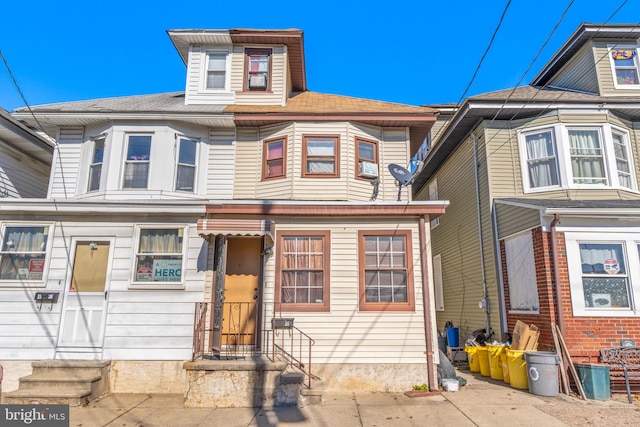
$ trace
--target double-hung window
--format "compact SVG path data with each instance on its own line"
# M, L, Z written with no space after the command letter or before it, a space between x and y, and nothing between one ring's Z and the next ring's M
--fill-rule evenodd
M49 231L49 226L6 225L2 231L2 244L0 254L0 280L19 281L42 281L46 257L47 244Z
M636 190L633 161L630 152L628 133L616 127L606 124L595 126L570 126L559 124L552 127L522 132L520 136L520 148L522 164L522 173L525 191L541 191L562 188L622 188Z
M228 86L228 69L227 71L229 51L212 51L207 52L206 61L206 74L205 89L210 90L225 90Z
M180 137L178 145L178 158L176 176L176 182L175 187L176 191L194 192L195 186L196 164L198 141L199 140Z
M363 311L411 311L415 308L414 301L411 244L410 231L360 231L358 243L359 253L359 281L360 301L359 308Z
M568 129L570 157L571 157L571 168L574 184L587 184L608 185L605 169L604 151L602 145L602 141L600 129Z
M329 232L278 232L278 240L279 254L276 267L278 274L276 285L276 293L283 311L328 311L330 306L329 291L330 270L329 272L330 253Z
M264 141L263 152L263 157L262 176L263 180L277 178L282 178L286 176L286 160L287 138L285 137Z
M302 177L339 177L339 136L303 136L303 166Z
M146 228L140 228L136 252L134 282L145 283L183 282L183 260L184 228Z
M99 190L100 184L103 161L104 156L105 142L105 137L101 137L93 140L93 150L89 173L89 178L88 191L95 191Z
M626 230L604 233L590 232L565 232L566 251L573 311L577 316L636 316L640 299L640 233Z
M609 46L610 61L613 73L614 85L617 89L628 88L637 88L640 86L638 53L637 46L628 46L616 45L614 46Z
M356 138L356 176L368 179L376 178L379 176L378 169L378 146L376 142Z
M527 175L529 179L529 188L540 188L556 186L559 184L556 151L553 132L552 130L544 130L544 131L527 134L524 136L527 159Z
M245 90L252 91L266 91L270 90L271 80L271 57L272 51L269 49L245 49L246 61L246 71Z
M151 135L128 135L127 147L124 170L123 188L147 188L150 162L151 144Z

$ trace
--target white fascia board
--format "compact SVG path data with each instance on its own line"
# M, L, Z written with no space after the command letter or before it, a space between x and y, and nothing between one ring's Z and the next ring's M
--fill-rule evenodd
M51 121L55 121L55 119L75 119L80 118L90 120L174 120L182 121L187 120L201 120L216 121L234 123L234 115L231 113L227 114L195 113L130 113L126 112L116 113L80 113L39 112L35 112L36 117L41 117ZM34 115L26 113L16 113L14 116L18 118L32 119Z
M0 207L0 213L18 212L23 213L34 212L43 213L47 212L64 213L98 213L102 214L109 213L120 213L177 214L205 214L206 204L202 201L179 200L158 202L159 201L82 201L62 199L14 199L12 200L4 200Z

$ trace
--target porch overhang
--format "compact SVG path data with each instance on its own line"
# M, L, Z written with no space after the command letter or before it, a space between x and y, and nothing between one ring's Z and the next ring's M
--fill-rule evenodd
M200 218L197 223L197 230L200 236L205 237L211 235L215 235L219 234L227 236L265 236L273 241L274 229L275 224L272 220L256 219L238 219L216 218Z

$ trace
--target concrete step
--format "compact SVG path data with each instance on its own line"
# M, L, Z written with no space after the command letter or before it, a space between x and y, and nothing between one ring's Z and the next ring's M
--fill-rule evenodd
M105 369L109 369L111 362L109 361L95 360L44 360L42 361L37 361L32 363L32 374L47 373L58 373L62 376L69 375L69 372L76 372L84 374L91 373L95 375L103 375Z
M35 374L20 378L19 389L24 390L47 390L53 388L59 388L68 391L74 390L79 391L91 390L92 383L100 381L103 378L99 375L87 374L82 374L73 372L68 376L62 376L58 373L50 372Z
M89 389L81 392L76 392L72 391L68 392L60 390L53 390L45 392L39 392L35 396L32 390L21 390L19 389L14 391L4 394L3 399L3 404L67 404L70 406L86 406L92 399L90 398L91 392Z

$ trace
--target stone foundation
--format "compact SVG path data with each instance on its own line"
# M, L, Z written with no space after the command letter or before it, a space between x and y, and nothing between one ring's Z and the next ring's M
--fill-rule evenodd
M181 394L185 392L185 385L186 373L183 367L183 361L139 361L113 360L111 366L110 387L111 393L138 393L161 394L166 393Z
M299 403L300 389L303 378L298 374L283 372L286 366L285 362L272 362L261 359L251 360L217 361L210 361L184 362L186 377L185 407L227 408L232 407L267 407L295 405Z
M361 391L400 392L411 390L414 385L420 385L428 383L428 367L426 363L422 364L372 364L313 364L312 373L321 379L312 381L312 389L320 389L326 391L346 392Z

